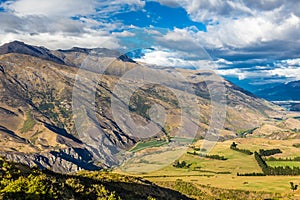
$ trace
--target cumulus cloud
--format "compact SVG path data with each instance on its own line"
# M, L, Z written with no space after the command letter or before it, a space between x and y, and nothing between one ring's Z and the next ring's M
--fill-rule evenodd
M272 13L265 13L258 16L243 17L235 20L229 19L224 19L219 24L207 25L207 32L190 30L189 28L180 29L176 28L172 31L168 32L162 39L165 39L166 43L170 41L183 41L179 45L187 49L189 45L196 46L195 42L206 48L217 49L230 49L237 48L241 49L266 43L274 42L275 45L280 41L292 41L296 43L300 41L300 35L298 34L300 31L300 18L292 13L284 16L281 20L273 17Z
M45 1L37 0L18 0L20 1L7 2L2 5L5 9L16 14L16 15L21 16L35 15L51 17L56 16L64 17L68 17L76 15L84 15L91 14L95 12L96 0L79 0L75 1L71 0L66 0L62 1L58 0Z
M77 15L89 15L98 13L105 14L109 14L113 12L119 12L130 11L141 8L145 5L145 2L140 0L104 0L100 1L94 0L62 0L64 1L58 0L45 1L37 0L19 0L17 1L8 1L0 5L6 10L12 12L19 16L37 15L41 15L49 17L53 17L57 16L62 17L71 17ZM98 11L96 11L96 7Z
M112 34L113 36L124 37L131 37L135 36L135 34L126 30L125 31L119 32L113 32Z
M0 16L1 32L7 32L5 33L16 32L14 33L21 32L25 32L30 34L47 33L63 32L66 33L80 33L85 32L84 28L81 23L82 22L72 20L67 18L58 18L54 20L48 18L44 16L34 15L21 17L8 13L0 13Z
M0 22L1 26L0 35L0 44L6 43L15 40L20 40L30 44L43 45L51 49L66 48L70 48L74 46L89 47L95 47L104 46L110 48L114 48L118 47L118 40L115 36L108 34L109 27L99 30L95 30L92 28L96 24L72 20L68 18L49 18L45 16L34 15L24 16L17 16L10 13L0 13ZM97 25L102 25L98 21Z
M132 36L135 35L127 31L117 31L119 33L111 34L114 30L123 29L124 25L119 22L109 22L105 19L113 12L126 12L138 9L144 6L145 2L138 0L127 0L111 1L105 0L101 1L91 0L77 0L79 1L67 0L62 1L56 0L47 1L33 0L21 0L17 1L6 1L0 5L5 11L0 13L0 23L1 27L0 34L0 44L16 40L21 40L28 43L42 45L52 49L63 48L70 48L74 46L91 47L97 47L101 46L109 48L113 48L120 47L118 38Z
M225 76L232 76L236 77L240 80L242 80L248 77L249 77L249 76L248 72L243 71L240 69L219 69L218 71L217 69L217 73L220 75Z
M266 70L253 70L250 68L230 68L228 69L217 69L216 72L218 74L227 77L235 77L239 79L239 80L252 79L259 79L263 77L266 78L271 78L273 75ZM254 84L255 84L254 80L253 83Z
M290 66L296 66L300 67L300 58L296 59L290 59L282 61L282 63L283 63Z
M173 2L183 7L194 21L206 22L206 32L200 31L190 31L187 27L180 30L175 28L172 33L168 33L163 39L170 42L170 36L173 36L185 42L185 46L191 45L195 47L195 42L207 49L212 49L216 53L243 55L244 54L251 54L256 59L266 55L273 57L279 56L279 59L283 59L289 56L294 57L300 57L298 47L300 44L300 12L298 8L300 7L300 2L294 0L290 1L286 0L281 1L277 0L247 1L246 0L238 1L208 0L156 0L163 4L168 5Z
M69 49L75 46L80 47L88 48L92 48L103 47L111 49L116 49L120 47L118 39L107 35L103 35L100 33L97 32L93 33L87 33L80 35L66 35L63 33L57 33L53 34L47 33L32 34L32 35L24 33L20 34L21 33L6 33L4 34L0 33L1 42L4 43L10 42L15 40L19 40L32 45L41 46L41 44L46 47L53 50L60 49Z
M213 0L156 0L159 2L164 5L171 5L172 3L175 5L179 5L184 8L194 21L218 21L220 18L227 17L235 15L235 16L239 15L251 15L252 13L251 9L245 5L242 1L233 1Z
M99 11L96 13L101 14L102 14L102 17L107 16L105 17L110 17L112 13L113 14L125 12L134 11L141 9L145 6L145 1L143 0L100 0L102 1L98 1L98 5Z
M286 60L276 61L274 65L272 66L267 65L265 66L257 66L242 68L238 68L235 66L230 66L227 68L223 68L217 69L217 73L221 75L226 76L237 77L239 80L250 79L258 80L260 84L270 83L269 82L273 79L277 79L276 83L277 82L282 82L298 80L300 79L300 59L288 59ZM257 84L254 81L253 84ZM263 78L264 80L260 79Z
M289 59L280 61L275 63L275 68L268 71L268 73L271 77L272 76L284 77L290 80L300 80L300 60L299 58L297 59Z
M238 1L232 0L226 0L228 1L220 0L155 0L164 5L179 5L184 8L193 20L198 21L205 21L209 22L214 21L220 21L226 18L236 18L248 16L254 16L260 13L277 10L281 10L283 14L287 12L289 13L293 13L299 16L300 12L298 8L299 8L300 2L297 0L259 0L261 1L243 0Z
M175 49L188 52L187 51L191 52L192 51L196 51L202 48L201 44L198 37L195 34L190 28L178 29L180 28L176 28L172 31L169 31L164 35L156 37L156 38L161 45L172 49Z
M208 57L200 59L188 59L189 57L186 53L178 51L171 51L167 49L157 49L149 51L145 51L143 56L141 58L135 59L136 61L153 65L155 65L167 67L188 68L195 69L200 69L215 70L217 67L216 63L214 62Z
M220 58L214 62L218 63L216 64L223 65L232 65L233 63L233 62L226 60L222 58Z
M290 67L278 68L271 70L268 71L268 75L271 76L275 76L282 77L286 78L286 79L291 81L292 80L300 80L300 67L296 67L288 66Z

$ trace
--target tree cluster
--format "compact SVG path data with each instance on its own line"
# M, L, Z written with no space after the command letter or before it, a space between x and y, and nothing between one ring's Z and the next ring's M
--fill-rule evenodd
M227 160L227 158L223 156L215 155L210 155L206 154L198 153L195 151L193 152L187 152L188 154L197 155L201 157L213 159L218 160Z
M245 149L240 149L238 148L236 143L234 142L233 142L230 147L230 149L243 153L248 155L252 155L254 153L249 150Z
M272 157L266 158L264 159L267 161L294 161L299 162L300 161L300 157L288 158L277 158L270 156Z
M283 152L281 150L277 148L278 149L273 149L267 150L261 149L259 150L259 154L263 156L269 156L281 153Z
M300 168L298 167L294 167L292 168L288 166L282 167L284 166L280 166L272 167L268 166L266 162L262 159L262 157L259 153L255 152L254 155L255 158L258 164L261 168L264 174L269 175L300 175Z

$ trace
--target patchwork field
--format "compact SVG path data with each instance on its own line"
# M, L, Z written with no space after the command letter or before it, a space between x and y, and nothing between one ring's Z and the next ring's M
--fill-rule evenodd
M260 138L239 138L233 140L218 142L210 152L205 152L209 155L217 155L225 157L228 160L219 160L201 157L198 155L189 154L185 152L192 152L196 149L201 149L203 141L198 141L190 148L180 151L171 153L172 151L162 153L157 150L160 148L155 148L144 150L145 154L141 150L139 159L134 163L131 162L127 165L129 168L140 162L140 169L144 169L144 171L134 170L122 172L127 174L132 173L154 182L160 185L166 185L166 183L174 183L179 180L193 184L196 188L203 189L204 186L216 188L248 191L253 192L257 191L274 193L281 193L283 199L288 199L288 196L293 194L296 198L300 198L299 191L292 192L290 188L290 182L300 185L300 176L237 176L237 173L243 174L246 173L262 173L261 169L257 163L253 155L249 155L230 149L230 146L234 141L239 149L247 149L253 152L262 149L266 150L278 148L283 152L272 156L276 158L293 158L300 155L300 149L294 146L300 142L300 139L286 140L272 140ZM300 161L267 161L267 164L272 167L279 166L300 167ZM181 153L177 160L180 164L183 160L188 167L181 167L183 168L174 167L172 162L168 158L173 155L172 159ZM159 169L161 160L168 160L169 164ZM155 162L158 170L154 170L155 166ZM148 173L146 171L151 168Z

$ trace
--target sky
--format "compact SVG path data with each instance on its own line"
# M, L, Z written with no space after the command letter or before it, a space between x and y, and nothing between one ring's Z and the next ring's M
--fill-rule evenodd
M1 0L0 5L0 45L17 39L33 45L44 46L51 49L68 49L74 46L91 48L98 47L104 47L118 50L131 56L138 61L152 64L179 67L193 67L200 68L208 65L219 74L240 85L252 91L269 84L282 83L300 79L300 0L294 0L190 0L69 0L29 0L5 1Z

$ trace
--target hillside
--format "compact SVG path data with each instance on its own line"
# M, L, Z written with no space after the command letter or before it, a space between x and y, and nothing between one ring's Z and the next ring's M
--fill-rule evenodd
M30 168L24 165L8 162L0 158L0 177L1 181L0 190L0 199L65 199L108 199L112 200L129 199L147 199L151 200L158 199L180 199L185 200L192 199L176 191L158 186L153 183L140 178L133 177L104 172L82 172L77 174L67 175L58 174L47 170L43 171L36 168Z
M118 52L105 49L92 49L75 48L68 50L48 50L42 47L35 47L19 42L13 42L0 47L0 108L0 154L7 159L42 168L49 168L58 172L72 172L82 169L95 170L120 164L127 157L122 154L132 155L128 150L140 141L153 138L165 140L171 137L198 138L203 138L209 129L212 108L211 99L207 84L216 85L213 73L194 70L179 69L158 67L141 65L135 62L126 56L119 56ZM271 116L278 113L279 108L268 102L258 98L227 81L222 79L226 89L226 118L224 127L221 131L221 140L235 137L238 131L251 129L260 125ZM142 125L148 124L153 104L159 109L164 109L166 118L165 124L153 123L151 129L157 130L156 134L148 136L146 132L133 130L131 123ZM129 76L124 79L126 73L136 68L144 77L154 72L157 79L164 79L169 81L170 85L148 84L144 85L142 81ZM190 113L180 120L181 108ZM112 101L118 102L119 110L114 110L111 106ZM178 97L189 99L181 107ZM123 115L128 108L132 121L128 121L127 116ZM189 123L184 132L180 131L182 123ZM123 101L128 92L133 92L127 102ZM179 77L175 73L180 73L184 78ZM96 51L94 58L90 55ZM119 93L115 88L119 85ZM136 91L131 91L140 85ZM195 93L191 92L190 88L194 89Z

